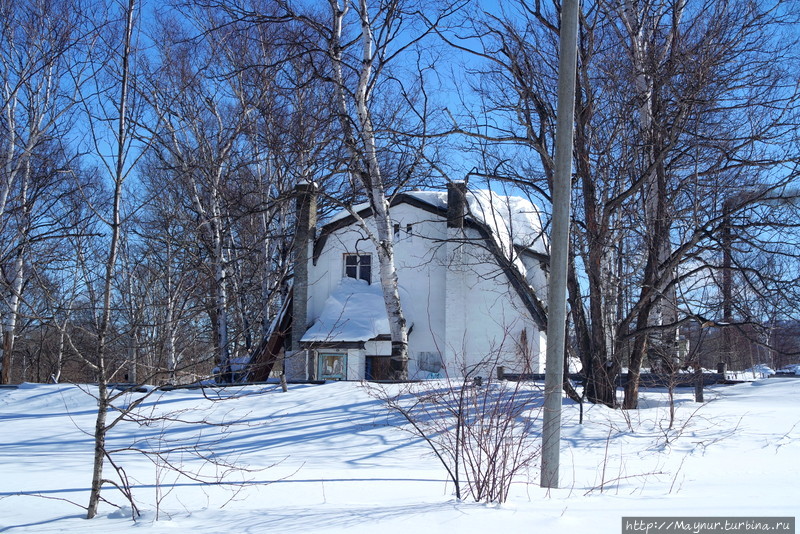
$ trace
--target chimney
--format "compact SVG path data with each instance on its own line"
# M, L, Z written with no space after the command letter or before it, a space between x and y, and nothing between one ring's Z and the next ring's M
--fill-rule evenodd
M453 181L447 183L447 203L448 207L447 228L463 229L464 225L464 219L466 208L466 200L467 186L464 181Z
M447 184L447 242L445 248L446 258L445 273L444 338L443 343L445 361L460 361L468 354L467 316L469 312L468 308L465 260L466 237L464 233L464 221L466 209L466 195L467 189L465 181L454 181Z
M310 243L314 237L316 226L317 198L318 187L314 182L310 183L299 184L295 187L296 205L296 225L294 245L294 258L293 271L294 275L292 315L291 350L300 350L299 341L307 329L308 303L308 270Z

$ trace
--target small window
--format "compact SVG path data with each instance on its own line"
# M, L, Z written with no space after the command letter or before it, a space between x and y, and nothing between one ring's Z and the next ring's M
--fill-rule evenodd
M370 284L371 284L371 255L367 254L345 254L344 259L344 271L345 277L348 277L363 280Z
M395 223L394 226L394 235L395 239L399 239L400 237L400 230L401 226L399 223Z

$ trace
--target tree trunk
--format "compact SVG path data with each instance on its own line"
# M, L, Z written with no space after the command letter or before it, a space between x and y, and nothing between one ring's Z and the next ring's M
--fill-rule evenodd
M391 368L393 379L402 380L408 377L408 341L406 323L400 299L393 249L393 235L388 203L377 152L377 146L371 118L369 89L373 81L373 64L376 59L375 46L366 0L359 0L358 13L362 32L360 42L363 52L359 73L358 85L353 93L357 120L359 142L352 127L347 98L348 93L343 69L342 44L341 40L344 18L350 6L339 7L338 0L330 0L333 17L333 30L331 34L330 52L334 65L337 101L340 120L344 132L345 142L351 155L351 160L358 169L356 173L360 179L367 193L373 213L377 235L373 237L378 259L383 297L390 326L391 342Z
M391 339L391 368L392 378L396 380L406 380L408 376L408 343L406 321L403 313L400 299L397 273L394 260L392 241L391 221L388 211L388 204L382 191L375 191L374 196L374 203L381 211L375 211L375 218L380 245L377 250L380 270L380 278L384 302L389 320Z
M106 451L105 447L107 430L105 422L109 403L107 384L109 377L106 363L107 339L111 323L113 286L121 234L121 204L125 177L126 147L129 134L127 121L130 66L134 20L135 0L129 0L125 12L126 21L124 31L123 47L120 55L121 65L120 97L116 107L118 118L116 137L115 156L113 204L110 223L111 237L105 268L102 314L98 332L96 369L98 374L98 410L94 434L95 448L90 496L87 511L87 520L96 517L103 483L102 473Z
M29 156L25 162L21 182L20 203L22 207L22 223L16 238L17 243L13 266L8 307L3 327L2 360L2 373L0 377L0 383L5 384L10 383L12 358L23 285L26 248L25 242L28 240L30 232L30 208L28 200L28 188L31 177L31 162Z
M575 331L576 339L584 374L585 395L589 402L603 404L610 407L616 407L616 374L619 368L606 357L604 352L597 353L594 349L593 341L596 336L591 333L585 315L573 258L571 256L568 272L568 283L569 303Z
M231 372L228 333L228 304L226 263L221 236L217 230L214 237L214 248L215 256L214 260L215 278L214 299L215 297L216 342L218 351L217 362L220 374L218 380L224 383L231 383Z
M641 370L641 365L644 359L647 349L647 341L648 335L641 333L636 336L630 359L624 393L624 397L622 407L624 409L636 409L638 406L638 399L639 385Z
M87 511L87 519L91 519L96 516L99 504L103 482L103 471L105 456L106 430L106 419L108 408L108 392L106 386L105 368L103 367L98 385L98 405L94 435L94 454L90 495Z
M635 337L629 361L623 403L623 409L636 409L638 405L639 382L641 367L648 349L649 334L646 327L650 324L650 318L653 305L653 291L656 275L658 253L651 248L645 270L640 299L643 304L636 317L638 333Z

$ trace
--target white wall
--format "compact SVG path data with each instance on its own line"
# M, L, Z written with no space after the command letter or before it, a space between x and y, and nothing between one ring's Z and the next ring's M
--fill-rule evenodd
M446 282L450 260L448 230L444 219L404 203L391 209L392 219L401 226L394 248L404 312L409 325L414 325L409 340L409 378L425 378L429 373L419 371L416 358L420 352L436 352L446 355L446 374L461 377L463 370L491 358L491 364L477 373L486 377L495 363L504 364L509 371L523 371L518 359L518 341L523 328L527 330L528 344L535 356L541 348L540 335L521 301L489 253L477 245L467 245L463 252L464 263L458 285L451 276L449 289ZM343 275L343 254L348 253L369 253L373 255L372 284L380 283L374 247L358 223L330 234L316 265L309 266L309 323L320 315L327 296L338 284ZM368 344L366 354L389 355L390 343ZM363 378L363 364L354 365L357 357L349 361L348 379ZM406 235L407 224L412 224L412 235ZM478 237L474 231L469 231L469 238ZM449 300L450 306L446 309L445 303ZM362 374L353 377L350 372Z

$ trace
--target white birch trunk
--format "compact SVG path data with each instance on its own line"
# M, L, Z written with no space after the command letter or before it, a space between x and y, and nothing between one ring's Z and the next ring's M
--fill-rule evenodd
M165 357L167 365L168 378L167 379L168 384L172 385L176 384L176 367L177 363L175 343L176 339L175 315L176 299L174 294L172 265L171 244L167 241L166 270L166 302L165 311L166 315L164 324L165 332Z
M397 273L394 261L392 224L377 152L377 146L369 108L370 98L369 90L373 75L373 66L375 59L375 45L366 0L359 0L358 13L361 30L361 45L363 53L357 88L354 92L359 141L352 130L347 102L346 83L343 73L342 39L343 21L349 9L347 4L340 6L337 0L331 0L333 15L333 28L331 50L335 73L336 89L340 118L345 135L345 139L353 160L360 167L357 171L369 197L377 233L373 238L377 252L384 303L389 321L392 346L392 372L395 379L406 379L408 375L408 341L406 323L400 299Z
M15 339L16 325L19 313L20 295L22 288L23 276L24 258L22 250L18 250L15 259L13 269L13 276L9 298L8 308L3 323L2 346L2 377L0 383L6 384L10 383L13 348Z
M7 213L9 202L14 202L11 193L17 181L21 180L19 206L23 214L23 223L15 242L18 250L14 252L14 256L7 308L0 319L2 331L0 383L9 383L11 362L23 280L25 256L25 245L30 229L29 217L31 209L28 203L28 189L31 178L31 158L35 149L47 135L69 106L60 109L54 108L56 67L59 62L59 57L25 57L25 62L45 62L41 69L36 69L24 62L20 65L9 59L0 64L3 106L1 111L5 124L5 150L2 156L3 179L0 183L0 220ZM5 21L5 24L15 24L17 21ZM20 43L21 50L27 43ZM18 55L12 51L11 56Z
M228 331L228 310L227 275L225 253L222 237L219 227L219 219L214 225L213 238L215 281L215 295L218 354L218 364L224 382L230 382L230 361Z
M87 509L87 519L92 519L97 514L103 482L103 469L106 452L105 445L107 428L106 421L110 400L107 383L110 378L107 374L106 362L107 338L111 320L111 303L113 291L113 283L120 243L121 229L121 206L123 186L125 175L125 159L128 136L128 125L127 121L130 66L134 20L135 0L129 0L125 13L126 21L124 37L120 58L122 62L121 68L120 95L116 111L118 115L115 152L113 207L110 221L111 237L105 268L105 273L102 308L102 316L99 327L97 344L98 408L94 434L95 445L92 481L89 502Z
M214 329L215 343L217 352L216 359L220 380L227 381L230 367L229 354L228 323L227 262L221 226L222 222L221 211L219 205L219 187L222 174L221 168L215 170L208 193L208 205L204 204L198 183L191 168L183 167L183 171L189 180L191 200L200 218L200 226L210 250L214 281L212 293L215 312ZM175 153L181 155L183 152L178 141L174 136L173 141Z
M2 375L0 383L6 384L10 382L10 370L17 325L23 285L27 243L31 229L31 215L32 207L29 203L28 191L32 176L31 157L25 157L21 163L21 173L19 199L19 204L21 212L20 226L15 239L16 250L14 254L14 262L11 272L11 281L9 288L8 307L3 322L2 365ZM38 138L38 129L34 127L31 133L31 137Z
M63 364L63 357L65 346L65 342L67 321L65 321L63 327L59 329L59 338L56 359L56 367L54 371L51 375L51 380L55 383L59 383Z

